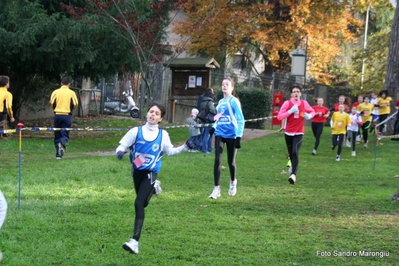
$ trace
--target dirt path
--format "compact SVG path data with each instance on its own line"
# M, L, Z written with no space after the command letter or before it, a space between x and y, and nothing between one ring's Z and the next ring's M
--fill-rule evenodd
M245 128L244 131L244 133L242 139L244 141L253 139L262 137L270 134L278 132L276 130L272 130L254 129L249 129Z

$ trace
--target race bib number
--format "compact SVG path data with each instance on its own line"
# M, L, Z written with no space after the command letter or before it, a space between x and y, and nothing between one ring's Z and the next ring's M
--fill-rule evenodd
M133 160L134 165L138 168L143 164L146 160L145 156L142 154L141 154Z
M337 125L338 127L342 127L342 122L338 122Z
M216 114L214 117L214 121L217 121L222 115L222 113L218 113L220 114Z

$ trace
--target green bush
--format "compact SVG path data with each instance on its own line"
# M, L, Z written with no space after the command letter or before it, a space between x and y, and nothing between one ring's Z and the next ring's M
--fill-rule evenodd
M271 95L269 91L265 89L259 88L248 88L242 87L235 90L240 100L245 120L256 119L261 119L245 123L245 128L265 128L266 120L259 118L263 118L269 116L271 112ZM216 96L217 96L217 101L223 97L223 92L219 91Z

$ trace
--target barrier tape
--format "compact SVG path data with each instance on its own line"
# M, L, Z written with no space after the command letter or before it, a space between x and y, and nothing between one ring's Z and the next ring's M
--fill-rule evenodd
M384 120L376 125L375 127L377 127L383 124L384 124L394 117L398 112L397 110L396 112L389 116Z
M399 138L399 134L395 134L397 135L383 136L379 136L376 138L381 139L386 138L390 139L395 138Z
M34 132L43 131L63 131L61 130L68 131L127 131L133 128L94 128L90 127L80 128L65 128L43 127L24 127L20 130L23 131L30 131ZM265 117L245 120L245 122L254 122L258 121L267 120L274 117L270 116L269 117ZM6 130L0 130L0 134L15 133L21 131L18 129L10 129ZM173 126L169 126L161 127L163 129L167 129L180 128L191 127L188 125L177 125ZM211 126L214 123L204 123L196 125L198 128Z

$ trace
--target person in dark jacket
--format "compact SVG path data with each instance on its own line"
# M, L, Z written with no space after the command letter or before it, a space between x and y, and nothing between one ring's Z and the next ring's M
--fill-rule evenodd
M209 116L208 114L208 119L205 121L201 121L206 124L208 124L207 125L203 127L202 134L202 144L201 151L204 153L211 153L212 151L212 138L210 135L209 131L212 126L213 125L210 124L214 122L212 118L216 113L216 109L214 105L214 93L212 88L207 88L201 102L199 111L204 110L202 109L208 110Z

